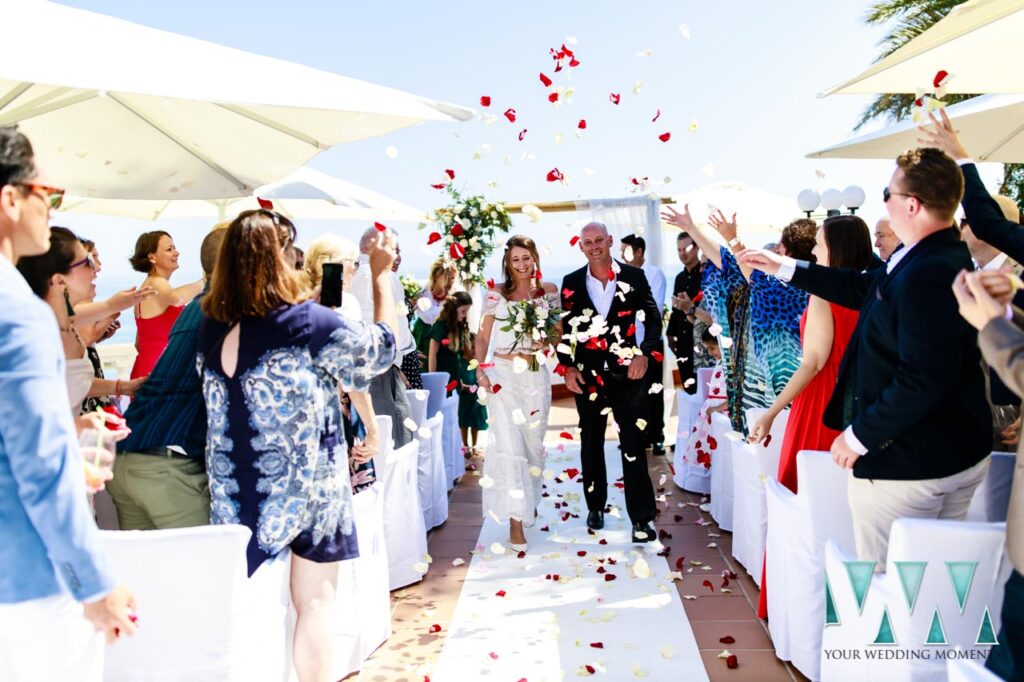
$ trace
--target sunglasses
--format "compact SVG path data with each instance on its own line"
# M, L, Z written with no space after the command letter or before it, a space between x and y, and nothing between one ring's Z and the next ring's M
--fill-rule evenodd
M69 271L74 269L83 265L88 265L91 270L95 271L96 269L95 261L90 254L83 259L79 261L72 263L69 267Z
M12 185L20 187L31 193L39 196L45 200L50 208L54 210L59 209L62 204L65 193L64 189L33 183L11 183Z
M917 198L920 203L924 203L920 198L915 195L906 193L896 192L892 192L887 185L883 190L883 202L887 204L891 197L894 195Z

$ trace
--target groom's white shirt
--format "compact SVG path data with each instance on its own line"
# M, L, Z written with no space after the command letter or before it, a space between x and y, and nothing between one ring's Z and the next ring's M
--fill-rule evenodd
M591 275L589 264L586 269L586 285L588 293L596 309L597 313L607 320L608 313L610 309L616 290L616 281L610 278L606 284L602 284L600 280Z

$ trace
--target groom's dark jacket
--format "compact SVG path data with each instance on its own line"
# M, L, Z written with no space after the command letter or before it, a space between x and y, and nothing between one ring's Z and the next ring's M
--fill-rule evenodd
M641 269L615 261L618 272L614 273L616 290L606 319L604 332L596 337L580 340L598 319L599 315L587 289L586 282L588 265L567 275L562 282L561 300L563 309L568 312L563 319L563 339L559 345L559 362L565 366L574 366L581 372L585 384L591 386L600 384L598 377L609 375L624 377L628 369L628 358L630 351L637 352L636 327L644 326L644 343L638 348L640 353L650 358L653 352L659 352L662 346L662 312L654 301L646 276Z

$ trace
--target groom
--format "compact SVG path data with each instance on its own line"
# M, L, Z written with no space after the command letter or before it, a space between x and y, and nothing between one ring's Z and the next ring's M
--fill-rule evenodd
M654 490L648 474L643 434L648 418L648 404L644 379L649 359L661 345L661 315L642 270L613 260L609 254L614 242L603 223L590 222L581 230L579 245L588 262L587 266L567 275L562 282L562 307L568 312L562 321L565 342L559 345L559 357L567 388L574 394L580 420L582 473L588 510L587 524L590 529L603 528L608 485L604 449L608 407L618 425L627 511L632 523L632 542L649 542L657 538L651 524L655 516ZM638 324L644 328L643 345L637 348L636 333Z

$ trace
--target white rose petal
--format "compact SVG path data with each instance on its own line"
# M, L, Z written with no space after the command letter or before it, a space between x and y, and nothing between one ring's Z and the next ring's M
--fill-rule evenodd
M634 563L632 568L634 576L641 579L646 579L651 577L651 570L648 564L642 557L638 557Z
M459 557L452 560L452 566L456 567L464 565L466 563L465 560Z
M506 550L504 546L500 542L495 542L490 546L490 550L493 554L497 554L499 555L504 554Z
M421 426L417 431L417 435L421 438L425 440L431 438L432 432L430 428L426 426Z
M523 499L525 495L523 490L510 490L508 494L512 499L519 500Z
M513 373L518 374L527 371L528 367L528 362L521 357L516 356L513 360ZM515 331L522 331L519 329ZM520 325L515 325L518 327Z
M653 383L649 390L649 394L653 395L659 393L663 392L664 388L662 384L658 383Z
M431 300L425 297L422 297L417 300L416 304L418 309L425 312L432 306Z
M733 340L729 337L721 336L719 339L721 347L725 349L731 348L733 344Z
M405 428L415 433L418 429L416 422L411 418L408 417L403 420L403 424Z
M486 475L481 476L479 483L480 487L487 489L494 487L495 483L494 479L489 476L485 474Z
M538 466L534 465L529 468L529 472L532 477L538 477L542 475L542 470Z
M399 154L398 148L394 146L389 146L385 149L385 153L389 158L394 159L398 158Z
M429 567L425 562L415 562L412 567L414 571L418 573L423 574L427 572Z
M717 337L722 333L723 329L721 325L717 323L713 323L708 329L708 331L712 336Z

